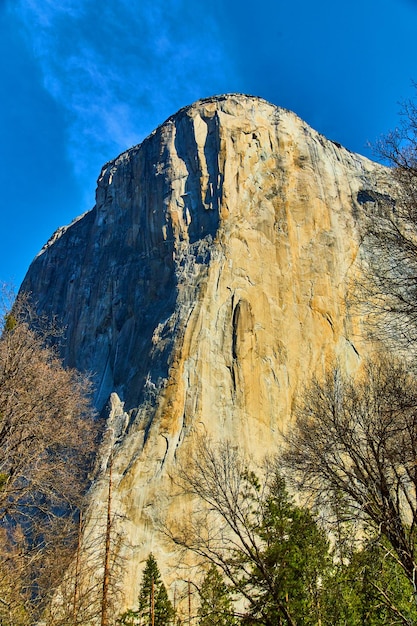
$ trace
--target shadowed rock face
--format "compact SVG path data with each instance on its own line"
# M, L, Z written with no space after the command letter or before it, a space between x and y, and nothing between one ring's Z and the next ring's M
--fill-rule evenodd
M98 182L96 207L69 226L57 232L34 261L22 286L23 290L32 292L40 309L50 315L56 315L67 330L66 339L62 349L67 365L96 373L97 405L101 409L112 390L117 390L130 407L138 406L142 399L145 380L151 376L154 384L166 378L173 337L172 329L178 318L178 305L185 298L191 302L195 300L200 282L206 276L212 240L218 230L221 183L217 160L219 136L217 115L197 119L205 130L204 144L195 131L195 121L184 112L161 127L139 147L131 149L103 168ZM158 345L151 339L158 328Z
M236 440L243 449L257 457L274 448L288 420L294 396L301 391L313 372L322 371L335 356L348 368L356 368L366 348L358 321L353 323L346 313L346 297L359 247L359 232L364 204L393 194L387 170L325 139L293 114L254 97L227 95L197 102L171 117L138 147L132 148L104 167L98 181L96 207L54 235L32 264L21 289L32 292L40 310L57 316L68 330L62 351L68 365L95 372L99 410L115 390L125 407L113 399L112 424L117 437L115 452L115 502L124 519L120 523L131 545L126 562L126 604L134 602L141 564L152 548L164 567L164 548L153 532L154 519L182 503L170 499L167 469L175 473L176 460L188 452L191 430L201 428L212 436ZM92 495L95 511L105 509L106 483L99 480Z

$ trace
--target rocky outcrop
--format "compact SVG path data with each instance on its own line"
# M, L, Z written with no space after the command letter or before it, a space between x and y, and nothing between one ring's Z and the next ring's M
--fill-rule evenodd
M21 289L32 292L41 311L57 316L67 330L62 352L68 365L95 373L98 409L102 409L112 392L112 415L115 420L114 499L128 545L124 569L129 582L124 603L131 604L136 596L140 569L151 548L163 564L170 556L154 532L154 518L175 506L181 516L181 503L170 500L168 472L175 473L176 460L187 453L191 431L199 428L216 438L229 438L256 457L274 449L288 421L295 396L302 391L313 372L322 371L335 356L349 368L355 368L366 349L359 322L347 314L346 302L350 281L360 247L359 233L364 204L394 192L386 169L324 138L292 113L257 98L233 94L200 101L172 116L141 144L104 166L98 181L96 206L68 227L57 232L34 260ZM104 475L93 491L95 513L102 507L104 516L107 484Z

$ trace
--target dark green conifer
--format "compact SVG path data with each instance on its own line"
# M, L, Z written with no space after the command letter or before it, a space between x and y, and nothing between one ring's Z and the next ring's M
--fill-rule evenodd
M199 626L235 626L237 623L234 617L231 599L229 591L218 569L212 564L203 581L200 591L200 606L198 612L198 622Z
M330 568L329 545L325 532L319 527L308 510L297 506L293 503L287 492L283 478L277 473L271 486L270 494L265 500L260 528L256 530L263 543L258 561L253 563L252 572L246 583L253 587L251 608L248 617L250 623L250 617L272 624L314 626L322 622L321 597L321 583L326 571Z
M157 562L151 552L147 560L143 575L138 601L138 609L134 610L130 609L119 618L118 623L127 626L162 626L167 626L174 623L174 610L168 596L165 586L162 581Z

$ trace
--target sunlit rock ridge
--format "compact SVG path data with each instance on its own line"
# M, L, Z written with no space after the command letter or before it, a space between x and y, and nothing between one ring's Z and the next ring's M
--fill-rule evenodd
M95 373L97 408L102 410L111 395L111 432L114 437L113 501L125 539L125 605L134 604L144 560L152 549L163 569L169 567L169 550L154 529L154 520L174 508L177 516L183 515L181 502L170 497L170 480L180 459L188 454L195 432L203 432L215 439L228 438L257 459L274 450L289 419L294 398L303 390L314 372L321 372L335 357L348 368L356 368L366 350L359 321L349 316L346 302L359 253L362 212L383 194L392 194L388 170L326 139L292 113L254 97L232 94L199 101L173 115L144 141L104 166L98 181L95 207L53 236L32 263L21 289L31 292L40 310L56 317L67 330L63 354L66 364ZM103 474L92 491L93 511L105 514L107 490L106 457L102 458Z

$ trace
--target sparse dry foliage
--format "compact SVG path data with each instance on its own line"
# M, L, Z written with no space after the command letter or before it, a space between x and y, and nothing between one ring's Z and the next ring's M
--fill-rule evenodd
M236 566L243 545L249 553L256 552L257 540L255 529L260 527L262 514L261 505L265 487L258 484L253 473L248 471L248 466L237 450L229 442L214 444L205 437L197 440L193 453L185 465L181 467L177 481L181 493L188 494L193 498L192 513L180 524L172 523L166 531L176 544L192 551L201 557L201 565L208 559L221 569L238 586L240 576L249 575L249 571L245 571L245 563L241 562L241 568Z
M106 546L106 520L90 508L85 522L79 528L77 548L72 553L71 563L62 574L58 590L55 590L52 601L48 604L42 618L50 626L80 626L95 625L103 623L103 602L105 603L104 622L107 626L113 626L116 621L117 610L120 605L121 585L124 562L120 554L120 548L124 545L123 538L116 530L116 515L111 520L112 525L109 550ZM103 582L105 578L105 562L107 562L107 593L103 597Z
M295 428L288 436L283 462L294 486L311 496L316 504L338 514L342 510L345 519L355 517L362 521L365 527L372 528L383 537L416 592L417 591L417 379L401 362L386 355L375 361L368 361L356 377L349 377L336 368L328 374L324 381L314 380L297 407Z
M377 194L375 198L369 197L372 208L365 231L364 244L363 271L367 281L362 281L360 291L354 295L354 299L359 299L363 306L362 311L365 315L372 335L392 345L397 351L402 348L409 353L411 349L414 357L417 346L417 106L415 101L410 101L403 104L400 126L379 141L376 147L376 153L392 167L392 174L398 183L395 199Z
M15 603L19 608L15 611L39 612L48 595L60 581L65 568L74 554L78 513L87 486L89 465L93 453L96 437L93 411L89 399L91 382L79 373L64 368L54 349L48 342L57 331L51 326L46 326L34 315L26 297L22 294L16 300L11 310L5 313L0 345L0 575L5 580L13 571L14 588L9 590L14 598L1 597L0 616L3 609L5 618Z

